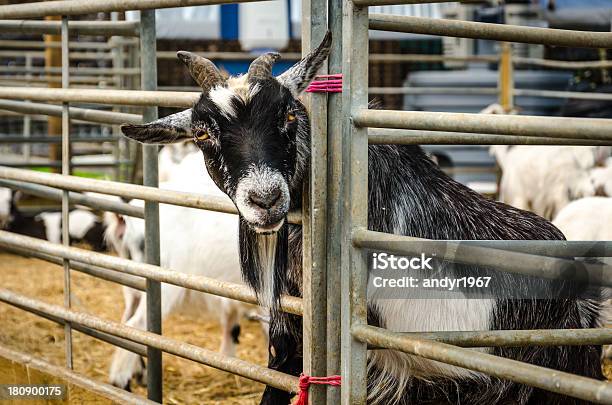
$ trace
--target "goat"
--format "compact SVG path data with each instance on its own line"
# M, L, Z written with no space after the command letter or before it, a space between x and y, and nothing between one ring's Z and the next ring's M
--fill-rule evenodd
M500 187L499 197L501 201L520 209L529 210L548 219L552 219L568 203L579 198L595 195L596 191L590 178L589 170L600 164L610 153L610 147L542 146L516 146L511 148L504 145L491 146L491 152L496 158L503 172Z
M85 209L75 209L69 212L69 228L70 244L84 242L88 244L95 251L101 252L107 249L104 239L104 234L105 228L103 223L95 213ZM60 212L43 212L37 216L43 221L47 240L54 243L61 243L61 230L62 228Z
M161 266L190 274L196 274L232 282L241 282L238 254L237 220L233 215L162 204L160 208L160 232ZM174 310L190 308L197 311L208 309L211 314L218 315L222 328L222 340L220 350L223 354L233 356L240 333L239 321L246 310L246 305L230 299L193 291L169 284L162 284L162 319ZM113 213L106 213L105 217L107 239L120 256L140 262L144 262L144 220L137 218L123 217ZM200 152L187 156L170 177L176 180L161 185L162 188L180 191L204 191L210 194L223 195L206 174L202 167L204 163ZM145 364L138 355L118 348L113 357L109 375L111 384L128 390L132 376L143 378ZM125 310L121 320L128 325L142 329L146 327L146 294L124 286ZM141 207L144 202L137 200L130 203Z
M299 98L329 53L332 36L328 33L320 46L279 77L273 77L271 71L278 54L266 53L252 62L246 75L225 79L211 61L181 50L178 55L202 90L202 95L191 109L142 125L122 125L123 135L140 142L163 144L193 140L203 153L207 170L219 188L231 198L239 211L240 260L243 277L256 293L260 303L270 308L270 342L269 367L297 376L302 369L301 318L279 311L280 294L302 295L302 229L285 221L289 210L301 208L303 182L309 167L310 130L308 113ZM561 232L541 217L483 197L445 175L425 154L419 146L397 145L370 145L368 176L368 227L372 230L432 239L493 239L564 239ZM599 289L592 289L580 296L563 299L403 299L368 301L368 318L371 323L395 331L428 331L518 329L585 328L597 326L599 311ZM579 402L567 397L460 368L393 351L370 351L368 358L369 402L375 404L509 404L566 404ZM599 362L599 348L592 346L569 347L484 348L488 353L595 378L602 378ZM261 404L288 404L291 397L289 393L267 386ZM526 281L521 276L504 273L496 275L508 291ZM572 283L540 280L538 285L569 287ZM464 270L473 273L483 269L465 265Z
M46 239L46 230L42 219L24 215L17 205L24 194L20 191L16 191L6 188L0 188L0 228L7 231L41 239Z

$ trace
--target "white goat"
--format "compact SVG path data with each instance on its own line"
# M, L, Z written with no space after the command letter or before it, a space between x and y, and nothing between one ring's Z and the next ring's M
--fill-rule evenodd
M162 267L187 273L202 275L224 281L241 282L238 251L238 218L233 215L162 204L160 208L160 229L161 263ZM166 317L171 311L187 305L199 312L206 307L211 313L218 315L222 326L222 339L220 351L227 355L234 355L239 332L239 322L247 306L239 302L162 283L162 317ZM107 213L105 217L107 225L107 238L121 256L137 261L143 261L144 233L144 221L136 218L122 217ZM186 157L170 176L170 182L164 183L161 187L180 191L194 191L223 196L202 166L204 162L201 153L197 152ZM110 383L123 388L129 388L130 379L134 376L143 376L143 363L138 355L118 348L114 354L110 372ZM144 293L124 287L125 309L122 320L128 325L142 329L146 328L146 301ZM134 205L142 205L143 201L133 201Z
M516 146L511 148L499 145L491 147L491 153L495 155L503 171L503 175L500 184L500 200L518 208L530 210L537 214L551 220L565 206L572 201L579 198L595 195L595 188L590 177L589 171L603 162L610 153L610 147L552 146Z

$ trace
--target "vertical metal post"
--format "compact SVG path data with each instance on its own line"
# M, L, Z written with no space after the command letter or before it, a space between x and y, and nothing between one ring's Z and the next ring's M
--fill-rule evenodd
M302 230L303 234L303 291L304 303L303 326L303 349L304 373L314 376L325 376L327 367L326 362L326 315L327 311L326 300L327 291L326 282L326 251L327 193L327 103L326 94L308 94L306 99L311 119L311 166L308 183L305 187L303 202L303 212L304 218ZM324 37L327 27L327 4L325 0L303 0L302 5L303 24L302 28L302 52L305 54L318 45ZM314 385L310 387L309 403L314 404L325 404L326 387ZM322 68L320 73L326 73L328 69Z
M337 287L341 285L341 255L342 245L341 221L344 216L343 203L344 184L341 180L343 164L342 151L342 93L329 93L328 97L327 144L327 207L328 211L327 220L327 333L327 375L341 375L340 356L341 349L339 332L341 321L341 294ZM333 37L332 46L328 60L328 69L330 74L342 73L342 1L328 1L328 25ZM340 391L339 387L327 386L327 405L336 405L340 403Z
M353 126L352 115L360 109L367 108L368 102L368 7L356 7L351 0L344 0L343 35L343 132L343 164L342 181L345 185L344 211L341 242L345 249L341 255L342 298L341 359L343 377L341 399L342 405L358 405L365 404L367 395L366 380L366 366L367 346L352 337L351 330L352 326L367 324L366 290L367 280L367 273L365 257L361 251L352 245L352 230L357 227L367 227L368 148L367 129Z
M69 106L69 102L64 102L62 105L61 130L62 134L62 175L70 175L70 141L69 137L70 129ZM68 17L62 15L61 26L61 54L62 88L65 89L69 88L69 40ZM70 245L69 224L69 192L65 189L62 194L62 243L65 247ZM64 280L64 304L66 308L71 308L71 286L70 261L63 258ZM65 349L66 365L68 369L73 369L72 348L72 333L70 323L66 322L64 327L65 329Z
M23 137L27 140L31 135L31 115L27 114L24 114L23 121ZM32 77L31 71L32 65L32 54L27 52L25 56L26 78L29 87L30 81ZM30 162L31 156L31 144L27 141L22 147L22 153L24 160L26 163Z
M507 42L503 42L501 45L501 54L499 70L499 102L506 113L510 112L514 107L514 84L513 73L512 50L511 44Z
M141 11L140 40L141 62L141 89L151 91L157 88L156 34L155 27L155 10ZM160 265L159 230L159 204L152 202L145 202L145 258L147 263ZM162 403L162 355L159 349L147 347L147 390L149 399L158 402ZM147 279L146 283L147 315L147 331L161 334L161 286L159 282ZM147 186L158 187L158 146L143 146L143 167L144 175L143 184ZM143 117L146 122L157 119L157 107L146 107L143 112Z

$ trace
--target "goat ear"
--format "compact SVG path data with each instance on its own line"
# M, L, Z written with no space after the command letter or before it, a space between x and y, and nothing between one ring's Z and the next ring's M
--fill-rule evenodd
M124 124L120 126L121 130L125 136L141 143L154 144L166 144L182 142L189 140L192 136L191 132L192 112L191 108L181 112L167 116L147 124L140 124L136 125L130 124Z
M308 86L315 76L317 72L330 53L332 39L331 32L327 31L326 35L319 46L305 57L277 78L280 83L291 91L294 96L299 96Z

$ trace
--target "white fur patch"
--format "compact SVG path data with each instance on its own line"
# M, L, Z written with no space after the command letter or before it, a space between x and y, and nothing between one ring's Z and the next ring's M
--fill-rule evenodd
M257 235L258 257L260 272L259 276L260 280L259 299L260 304L265 307L272 308L274 304L274 292L275 284L274 279L275 257L277 242L277 233L271 234L261 234Z
M236 112L234 108L232 101L236 96L235 92L231 89L220 85L210 90L209 95L210 99L218 106L221 112L227 119L236 118Z
M262 224L266 222L265 219L270 214L266 211L258 208L249 203L249 191L256 190L262 193L272 192L274 190L281 189L281 194L280 198L282 202L281 206L274 208L277 210L288 210L290 197L288 185L281 173L266 166L257 166L253 165L248 172L238 183L236 191L235 202L242 216L251 224Z

